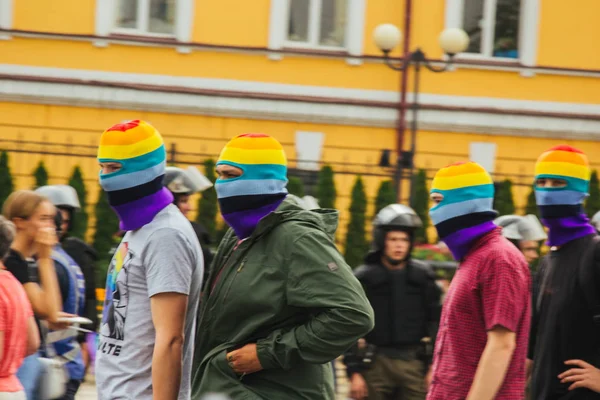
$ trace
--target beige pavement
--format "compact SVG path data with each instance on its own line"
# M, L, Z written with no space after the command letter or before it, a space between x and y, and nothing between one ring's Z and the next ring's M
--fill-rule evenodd
M79 390L76 396L76 400L97 400L96 387L94 378L91 374L86 380ZM336 368L337 382L338 389L337 400L345 400L347 399L346 395L348 391L347 382L344 365L338 360Z
M76 400L97 400L97 397L95 381L93 376L88 376L87 380L82 385L76 395Z

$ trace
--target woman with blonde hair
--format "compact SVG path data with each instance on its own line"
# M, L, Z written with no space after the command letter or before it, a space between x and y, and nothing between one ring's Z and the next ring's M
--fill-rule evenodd
M51 257L52 251L57 241L55 220L56 210L49 200L35 192L27 190L22 190L11 193L3 205L3 215L16 226L16 233L8 254L4 261L5 266L23 286L33 310L39 327L39 320L45 320L52 324L57 322L62 306L62 302L53 261ZM27 357L18 372L17 376L24 388L28 399L35 399L41 372L41 364L39 360L39 353Z

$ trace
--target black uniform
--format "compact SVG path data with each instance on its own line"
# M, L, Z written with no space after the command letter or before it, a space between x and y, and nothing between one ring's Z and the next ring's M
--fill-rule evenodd
M421 339L425 337L431 337L431 343L435 343L441 310L440 301L441 291L435 281L435 276L432 270L423 262L415 260L409 260L405 268L400 270L389 270L380 263L373 263L359 267L355 273L364 288L375 314L375 327L365 338L368 344L376 347L375 352L393 359L413 359L423 355L415 352L422 348ZM363 361L364 357L357 353L357 348L352 348L345 354L344 359L349 376L356 372L360 372L369 367Z
M534 361L531 390L533 400L587 400L600 399L600 394L584 388L568 391L569 383L561 383L558 378L559 374L569 369L578 367L563 364L567 360L580 359L600 368L600 331L593 319L595 304L590 304L586 296L586 285L596 285L592 288L600 288L600 245L595 241L593 234L569 242L544 257L541 261L534 292L533 315L528 358Z

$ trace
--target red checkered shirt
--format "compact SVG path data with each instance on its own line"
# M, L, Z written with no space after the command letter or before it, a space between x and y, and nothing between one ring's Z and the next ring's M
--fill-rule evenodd
M487 342L487 332L496 326L502 326L516 333L516 347L505 378L495 399L523 399L525 392L525 365L529 332L531 307L530 294L531 279L528 266L521 252L501 235L500 227L478 239L461 263L451 283L442 312L435 350L432 380L427 400L462 400L467 397L474 379L478 364Z

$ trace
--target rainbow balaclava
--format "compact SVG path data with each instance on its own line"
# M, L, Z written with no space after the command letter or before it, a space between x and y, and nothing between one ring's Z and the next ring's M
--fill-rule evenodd
M117 124L105 131L101 136L98 157L98 162L114 162L122 164L122 168L116 172L105 174L100 173L100 183L107 194L109 203L119 217L121 230L136 230L151 222L156 215L167 206L173 202L173 196L169 190L163 186L163 180L166 164L166 151L162 137L154 127L144 121L134 120Z
M277 209L287 195L287 162L285 153L281 145L276 139L264 134L243 134L232 139L223 149L216 165L229 165L240 168L243 172L241 176L230 179L217 179L215 187L223 218L234 231L239 239L244 239L250 236L261 219Z
M535 179L546 178L560 179L566 181L566 187L541 187L535 186L536 201L539 209L542 222L549 230L548 245L553 246L560 246L570 241L596 232L585 213L583 207L584 200L588 195L590 174L589 162L585 154L579 150L567 145L561 145L552 148L542 154L538 159L535 166Z
M438 204L430 209L430 216L440 238L448 247L456 260L461 260L468 252L476 240L496 227L493 221L497 213L493 210L494 190L493 180L483 167L474 162L460 162L440 169L435 176L432 183L431 193L440 193L444 199Z

